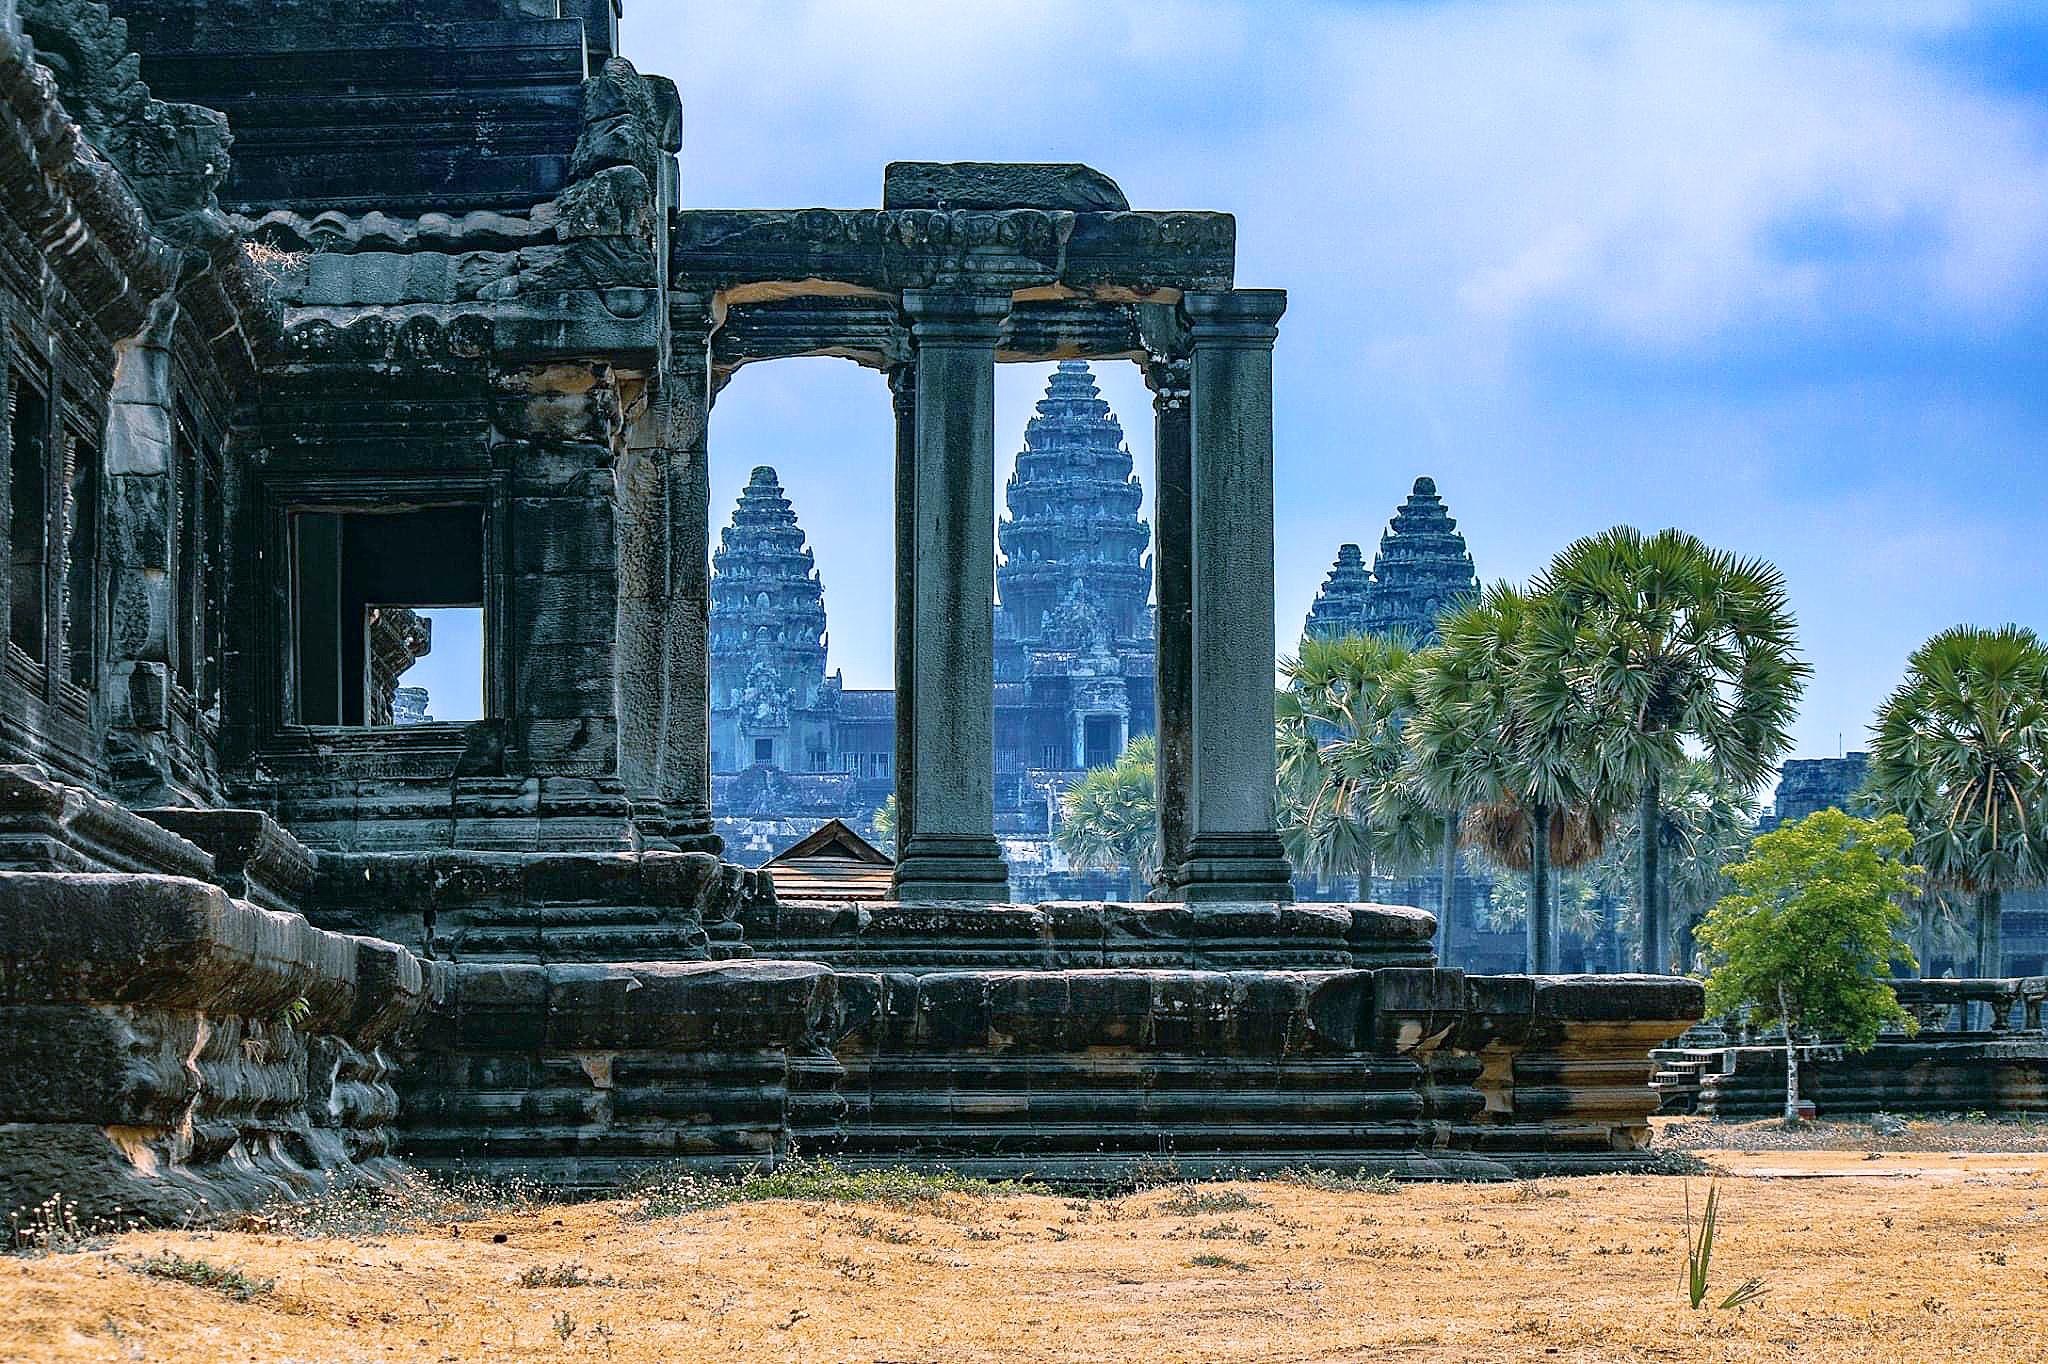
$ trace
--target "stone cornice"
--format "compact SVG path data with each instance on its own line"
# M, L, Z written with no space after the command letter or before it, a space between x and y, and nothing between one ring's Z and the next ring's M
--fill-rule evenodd
M169 289L176 277L180 253L156 234L139 199L117 169L87 142L61 103L54 78L34 60L32 48L19 32L0 24L0 96L13 114L0 130L0 180L19 221L37 243L54 273L91 313L109 338L128 335L141 326L151 300Z
M887 370L905 365L909 358L909 328L895 301L874 295L806 295L736 304L726 309L712 337L713 363L726 372L759 361L808 356L846 358L869 367ZM998 359L1006 361L1137 358L1144 353L1134 305L1088 299L1012 299L997 340Z
M672 274L680 286L715 288L735 303L794 296L863 293L889 296L916 289L1070 292L1119 302L1174 297L1184 291L1229 289L1233 276L1235 223L1229 214L1205 212L1075 212L1055 210L817 209L790 210L692 210L673 215L671 237Z

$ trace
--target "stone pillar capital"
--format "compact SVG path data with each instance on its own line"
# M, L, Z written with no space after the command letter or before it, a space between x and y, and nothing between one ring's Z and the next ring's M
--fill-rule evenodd
M1182 307L1187 317L1193 343L1198 346L1271 346L1277 338L1277 325L1288 304L1285 290L1265 289L1261 290L1236 290L1220 293L1190 293L1183 296Z
M909 319L914 340L919 347L950 344L990 346L999 338L1011 308L1011 295L1006 292L979 292L928 290L906 290L901 298L904 312Z
M1189 400L1191 387L1191 363L1188 356L1149 351L1139 368L1153 397L1155 414L1185 408Z

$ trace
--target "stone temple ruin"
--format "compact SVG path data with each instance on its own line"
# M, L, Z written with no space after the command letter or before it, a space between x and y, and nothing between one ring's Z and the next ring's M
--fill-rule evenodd
M1272 356L1284 295L1236 287L1228 214L1132 211L1108 178L1080 166L893 164L878 208L720 211L678 204L678 92L617 55L615 0L0 0L0 308L6 313L0 787L0 1201L11 1207L53 1194L162 1217L246 1204L416 1162L601 1187L661 1161L734 1169L801 1149L854 1162L920 1159L980 1172L1095 1180L1164 1156L1190 1171L1304 1164L1480 1176L1644 1162L1650 1050L1700 1013L1698 986L1664 978L1469 977L1431 965L1429 915L1372 905L1294 906L1272 819ZM885 903L780 902L771 875L721 861L709 803L709 415L737 367L807 354L867 365L895 396L900 856ZM1165 861L1156 903L1011 905L991 823L993 366L1055 357L1139 362L1157 395L1157 700ZM484 719L395 724L403 663L430 645L419 611L471 607L484 616Z

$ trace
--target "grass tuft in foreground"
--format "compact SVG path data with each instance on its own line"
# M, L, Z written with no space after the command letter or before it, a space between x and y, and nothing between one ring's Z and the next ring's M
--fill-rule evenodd
M146 1258L132 1266L135 1272L150 1277L166 1279L218 1292L238 1302L245 1302L270 1293L275 1287L275 1279L256 1279L235 1268L217 1266L203 1259L189 1258L172 1251L166 1251Z
M1401 1184L1391 1171L1368 1173L1341 1174L1333 1171L1299 1168L1281 1172L1273 1177L1276 1181L1322 1192L1365 1193L1379 1195L1392 1195L1400 1192Z
M225 1229L279 1234L302 1239L358 1239L411 1233L426 1225L451 1225L562 1201L560 1195L535 1182L522 1179L491 1179L467 1175L446 1177L410 1170L383 1184L357 1184L333 1188L309 1198L269 1205L261 1210L229 1217L222 1224Z

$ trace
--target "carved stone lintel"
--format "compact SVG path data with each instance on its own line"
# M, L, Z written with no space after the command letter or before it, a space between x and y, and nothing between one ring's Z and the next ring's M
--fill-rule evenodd
M1134 302L1230 288L1234 273L1235 223L1229 214L1194 212L1077 212L1058 210L806 209L802 210L693 210L677 213L672 241L673 277L686 286L726 291L737 304L806 293L822 297L860 291L884 295L900 290L998 288L1009 291L1058 287L1099 299Z

